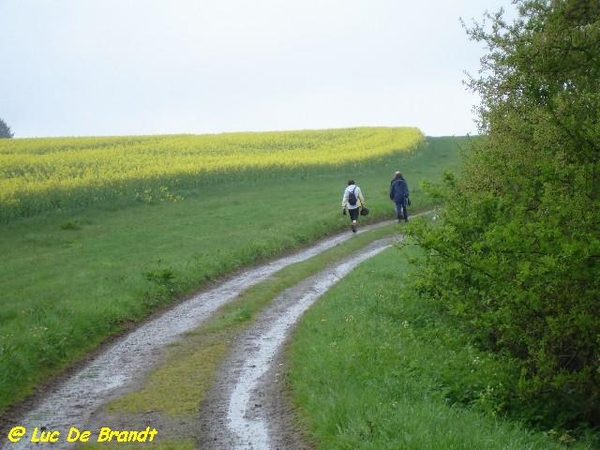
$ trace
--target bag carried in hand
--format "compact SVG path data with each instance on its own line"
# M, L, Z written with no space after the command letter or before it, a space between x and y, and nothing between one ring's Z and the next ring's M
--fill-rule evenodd
M369 214L369 209L366 207L362 207L360 211L360 215L365 216Z
M354 206L357 204L357 198L354 191L356 190L356 185L353 190L349 192L348 197L348 201L349 205Z

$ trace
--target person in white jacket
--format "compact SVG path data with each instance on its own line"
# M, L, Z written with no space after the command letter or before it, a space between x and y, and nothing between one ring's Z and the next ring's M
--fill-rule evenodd
M356 233L357 227L357 222L359 215L360 209L366 206L363 194L359 186L355 182L354 180L349 180L347 186L344 191L342 199L342 214L346 215L348 213L350 217L352 232Z

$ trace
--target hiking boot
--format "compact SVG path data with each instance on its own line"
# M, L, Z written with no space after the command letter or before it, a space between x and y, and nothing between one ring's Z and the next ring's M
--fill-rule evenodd
M353 222L351 225L352 232L355 233L356 233L356 223Z

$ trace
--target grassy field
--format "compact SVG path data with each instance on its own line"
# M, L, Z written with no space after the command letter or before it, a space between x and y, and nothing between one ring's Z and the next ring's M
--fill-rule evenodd
M418 180L438 178L442 167L458 161L455 140L436 139L407 154L403 149L365 161L287 172L264 170L265 175L252 178L232 176L205 186L180 188L172 193L179 199L149 202L109 200L84 206L65 207L26 218L20 218L1 225L0 251L2 268L0 275L0 410L26 395L35 385L69 365L111 335L175 300L186 296L227 273L300 246L347 226L347 219L340 215L340 199L347 178L354 177L363 189L372 212L371 222L392 217L392 208L387 195L392 172L400 167L411 184L414 209L432 204L418 189Z
M348 177L355 178L363 189L374 221L394 218L388 195L389 182L395 170L402 169L411 187L412 213L435 205L419 187L419 182L437 180L445 168L459 164L458 147L468 147L468 138L430 138L413 152L398 151L361 161L293 170L268 168L198 183L169 188L156 198L149 198L157 188L148 188L144 201L130 195L36 212L32 217L15 219L1 225L0 252L3 270L0 274L0 410L28 394L37 383L56 373L93 348L110 335L235 270L307 244L332 232L347 229L349 220L340 214L340 197ZM424 302L402 288L404 277L418 277L409 261L420 253L415 248L392 249L361 265L316 304L304 317L290 349L290 369L287 379L303 423L315 448L332 449L497 449L598 449L598 439L577 440L564 431L547 433L537 432L498 416L487 399L516 376L509 361L478 352L432 302ZM158 448L194 448L193 433L199 398L224 352L223 342L230 340L278 292L373 239L399 229L397 224L364 234L316 258L281 271L273 279L255 286L223 311L219 318L191 334L186 345L174 346L167 365L158 369L141 389L110 405L121 414L152 409L155 413L190 421L190 435L162 443ZM180 384L181 373L187 373L184 389Z
M505 384L518 382L519 374L510 361L477 350L434 301L425 301L413 292L402 289L408 278L419 277L410 261L418 255L420 249L407 247L403 249L393 248L363 263L324 296L305 314L295 335L289 352L290 368L287 378L302 421L316 449L350 449L457 450L470 449L503 450L598 449L600 436L573 437L565 430L535 431L500 416L490 400Z
M419 130L414 128L377 127L349 129L251 133L229 133L214 135L198 135L61 138L0 140L0 224L46 211L86 206L110 201L124 203L134 201L151 203L165 200L176 201L181 199L182 190L202 188L208 189L217 184L235 179L249 181L267 178L298 177L305 173L309 176L320 170L330 171L337 168L359 167L378 158L387 158L397 151L413 149L422 143L423 137Z

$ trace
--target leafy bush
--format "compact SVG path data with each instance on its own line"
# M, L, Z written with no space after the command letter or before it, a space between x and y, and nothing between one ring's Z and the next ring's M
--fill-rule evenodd
M597 312L600 295L600 150L599 146L600 126L600 56L596 50L600 42L600 3L589 1L578 2L537 0L516 2L520 17L512 24L505 23L501 13L487 16L493 23L489 32L479 25L468 31L473 39L487 43L491 52L484 58L480 79L470 79L471 88L481 94L480 127L487 138L476 141L459 177L448 175L444 185L435 189L448 205L434 225L414 225L411 232L429 252L422 291L439 299L472 330L474 338L484 347L509 354L521 361L521 380L507 396L513 410L544 426L572 428L585 423L600 427L600 319Z

